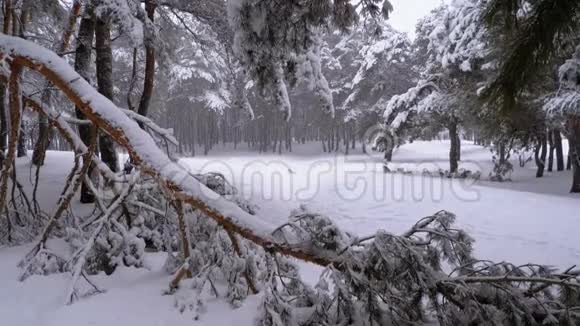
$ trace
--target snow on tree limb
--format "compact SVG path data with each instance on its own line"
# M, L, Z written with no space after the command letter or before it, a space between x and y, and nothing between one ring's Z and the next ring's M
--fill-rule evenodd
M310 66L311 86L320 97L327 111L333 112L332 94L320 67L320 54L317 48L320 44L319 29L329 26L330 21L344 29L349 27L357 20L357 14L352 4L342 0L301 1L291 0L281 2L265 1L230 0L227 7L229 23L234 33L233 50L241 64L247 71L249 76L256 80L259 90L269 90L280 110L284 111L286 119L291 119L291 106L288 97L288 86L295 85L298 69L304 63ZM380 10L367 9L376 1L363 1L364 8L369 10L368 15L376 15Z
M142 167L145 173L161 177L167 181L168 188L175 193L175 197L203 212L227 230L235 233L271 251L291 256L325 266L329 264L334 257L329 257L299 246L290 246L274 241L271 236L272 226L255 216L249 214L233 203L216 194L198 181L183 167L174 162L156 145L154 140L120 109L109 100L100 94L60 57L52 51L22 39L4 35L0 35L0 52L5 63L10 61L34 70L47 78L81 109L88 119L92 121L97 127L107 132L118 144L126 149L133 160L134 164Z

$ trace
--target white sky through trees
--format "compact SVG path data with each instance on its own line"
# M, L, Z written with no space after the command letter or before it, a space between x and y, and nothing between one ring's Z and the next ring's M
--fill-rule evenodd
M404 32L408 33L411 38L414 38L415 28L418 19L422 18L437 6L445 2L449 2L449 0L390 0L394 7L394 11L389 20L390 24L398 30ZM70 5L73 0L59 0L63 3Z
M446 0L391 0L394 10L389 20L390 24L395 28L403 32L408 33L410 37L414 38L415 26L418 20L427 14L433 9Z

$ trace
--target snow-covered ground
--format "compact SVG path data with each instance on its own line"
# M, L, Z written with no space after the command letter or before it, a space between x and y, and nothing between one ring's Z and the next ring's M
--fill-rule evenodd
M378 228L402 233L421 217L444 209L457 213L459 225L469 231L476 240L476 255L481 258L519 263L533 262L563 267L580 263L580 243L577 230L580 226L580 197L568 194L571 175L569 171L548 173L541 180L534 177L535 170L532 162L525 168L516 167L511 184L482 181L441 179L417 175L383 174L380 154L325 155L309 156L314 148L297 148L298 153L289 155L219 152L208 157L182 159L182 163L197 172L220 171L238 187L242 195L260 206L258 213L263 220L275 225L283 223L291 210L303 205L332 217L340 226L351 232L363 235L374 233ZM83 299L70 306L64 306L64 293L69 275L33 276L23 283L16 281L18 273L17 264L27 250L27 246L0 249L0 315L5 325L76 325L193 325L252 325L260 296L248 299L240 309L232 310L218 299L210 303L200 321L192 322L192 315L177 313L174 296L162 296L170 277L160 270L164 256L151 253L147 258L149 269L121 268L110 277L98 276L95 281L106 293ZM448 142L417 142L403 146L395 152L393 166L415 170L447 168ZM59 194L64 177L72 163L71 153L50 152L41 175L42 204L51 205ZM491 168L489 150L466 143L462 147L462 167L481 171L485 177ZM27 183L30 171L26 160L20 160L18 166L21 181ZM302 265L305 278L315 280L319 270L312 266Z

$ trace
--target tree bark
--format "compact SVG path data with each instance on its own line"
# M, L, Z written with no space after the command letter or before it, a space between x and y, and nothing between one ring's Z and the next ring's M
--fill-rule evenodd
M562 144L562 137L560 129L556 128L555 130L554 128L554 144L556 155L556 161L557 171L563 171L564 169L564 160Z
M5 81L1 80L0 83L0 165L1 167L7 145L7 141L8 129L6 109L5 105L6 101L6 89L7 85ZM11 0L5 0L4 3L3 14L4 12L3 31L4 34L8 35L10 31L11 9Z
M16 7L11 7L12 21L12 34L21 38L25 39L25 31L27 22L29 5L28 1L22 1L20 9L20 16L17 15ZM26 146L26 125L23 119L20 124L20 130L19 137L17 143L17 157L24 157L27 155Z
M111 38L111 28L110 20L106 17L97 17L95 27L96 62L98 91L103 95L114 102L113 78L112 73L112 65L113 61L112 57ZM108 165L111 170L115 172L119 172L119 166L118 157L115 149L115 145L108 135L102 134L99 137L99 144L101 157L104 163Z
M53 138L51 134L47 118L43 115L39 115L38 122L38 135L32 157L32 164L39 166L43 165L46 154L46 150L49 148L51 139ZM62 37L59 42L55 47L59 54L64 53L67 49L77 21L80 13L81 5L80 1L76 0L73 4L68 20L67 24L63 32ZM41 102L48 105L51 100L51 92L49 89L49 82L44 84Z
M35 144L31 161L33 165L40 166L44 165L44 160L46 155L46 151L49 147L51 138L48 121L45 116L39 114L38 121L38 131L37 140ZM50 105L51 96L49 91L51 90L45 89L42 94L41 98L41 102Z
M457 123L454 119L448 126L449 135L451 144L449 153L450 173L454 173L458 171L459 151L459 139L457 127Z
M458 130L456 139L457 145L457 160L460 161L461 161L461 140L459 131Z
M154 45L149 42L145 42L145 73L143 91L138 108L138 112L140 115L147 116L151 99L153 92L155 76L155 50ZM145 0L145 9L149 18L153 23L154 19L156 6L156 2L153 0ZM140 123L140 125L142 129L144 124Z
M20 79L22 68L21 63L14 59L11 64L11 71L8 83L8 92L10 112L10 125L8 149L5 160L4 160L0 177L0 212L4 211L6 201L8 180L13 168L17 149L17 144L19 137L22 114L21 109L21 96Z
M394 150L393 146L389 146L385 149L384 158L386 162L391 162L392 160L393 150Z
M26 137L26 125L24 121L25 120L22 120L20 126L20 131L17 146L17 157L23 157L27 156Z
M6 139L8 132L7 117L5 104L6 92L6 84L4 81L0 81L0 151L2 152L1 156L6 149L7 144Z
M568 134L568 138L570 146L570 157L569 159L571 162L573 173L573 178L570 193L580 193L580 116L572 116L568 118L567 124Z
M95 21L93 15L93 9L91 6L87 6L80 23L77 38L77 43L75 53L75 61L74 68L79 74L81 76L90 83L90 73L92 46L95 32ZM84 179L81 188L81 194L80 199L81 203L92 203L95 201L95 197L86 183ZM80 124L78 127L79 135L84 144L88 147L90 146L91 138L91 131L90 126ZM81 109L77 106L75 110L77 118L82 120L87 119ZM89 177L91 176L94 166L91 165L88 172Z
M552 173L553 169L554 157L555 148L554 137L554 130L550 130L548 133L548 144L549 148L548 155L548 162L547 171Z
M547 145L547 138L545 133L543 134L542 134L538 140L538 143L535 149L535 159L537 167L537 171L536 176L538 178L543 177L544 172L546 163Z

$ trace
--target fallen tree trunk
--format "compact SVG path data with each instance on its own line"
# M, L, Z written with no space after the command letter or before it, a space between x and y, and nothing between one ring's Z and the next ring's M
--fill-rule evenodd
M140 173L148 174L170 192L169 199L183 201L213 220L229 234L236 254L242 253L235 248L238 235L262 247L266 252L270 285L264 289L265 296L263 313L259 318L266 322L279 318L278 311L288 312L295 308L304 311L304 300L297 300L296 292L315 305L308 305L323 315L314 316L312 324L334 324L336 320L347 320L354 308L359 309L374 324L384 324L384 319L393 317L393 311L403 313L394 320L399 324L416 324L424 318L419 306L425 301L426 305L437 317L442 325L464 324L467 316L469 324L480 324L489 319L489 307L520 319L531 316L540 323L553 320L562 320L569 323L580 320L575 303L560 302L556 299L534 296L542 289L550 286L567 291L579 289L578 276L580 272L570 271L563 274L554 274L537 265L514 266L508 263L496 263L475 260L472 256L472 239L462 231L451 227L455 219L454 215L443 211L421 220L409 231L400 236L381 231L370 237L356 238L340 230L328 217L306 212L292 213L291 222L276 229L276 236L272 234L273 227L206 187L184 168L173 161L157 146L153 138L122 110L95 89L54 53L32 43L0 34L0 58L11 65L11 83L23 66L38 72L62 91L86 116L90 122L127 150L138 170L125 188L92 223L96 223L86 244L74 254L73 278L66 296L68 303L76 295L75 284L82 274L88 253L113 212L124 203ZM321 265L334 265L329 269L340 289L336 291L320 288L315 291L299 282L283 292L273 278L286 278L301 282L296 276L296 268L287 262L279 262L276 252ZM39 105L39 109L47 114L81 149L84 145L71 130L64 118ZM489 300L489 288L477 284L489 284L509 294ZM187 271L185 262L172 284L173 289ZM452 274L442 273L441 261L454 267ZM21 98L15 82L10 94L11 98ZM19 116L21 108L15 100L10 106ZM285 233L302 242L296 243L276 239L286 239ZM520 298L522 293L530 293L530 300Z
M57 54L45 48L25 40L5 35L0 35L0 58L10 61L15 65L14 69L24 66L37 72L50 81L68 97L85 115L97 127L108 134L114 141L127 150L134 164L142 169L144 173L157 177L165 181L169 190L173 192L175 198L184 202L199 210L212 219L225 229L255 243L270 252L282 254L320 265L326 266L334 262L337 256L321 252L316 252L303 245L280 243L273 239L271 232L274 228L256 216L247 213L235 204L220 196L202 184L183 167L170 159L156 144L153 138L111 101L99 93Z

